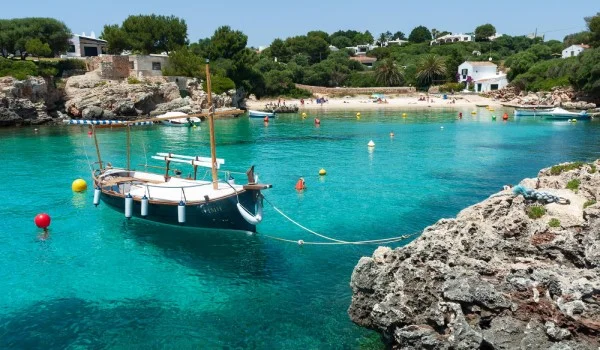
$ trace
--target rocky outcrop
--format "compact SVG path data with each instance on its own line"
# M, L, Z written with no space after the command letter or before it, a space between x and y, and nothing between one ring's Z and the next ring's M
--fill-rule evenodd
M583 101L576 101L577 95L573 88L557 87L553 88L550 92L533 92L519 91L515 86L509 86L500 90L490 91L482 94L482 95L510 105L521 106L560 106L564 108L585 110L595 108L596 104Z
M178 85L174 82L169 82L163 77L154 77L150 80L143 81L131 80L104 80L94 71L82 76L75 76L68 79L66 85L66 98L65 109L72 118L93 119L134 119L143 115L156 115L171 111L178 111L186 113L198 113L208 107L207 95L203 90L200 82L194 79L189 79L187 83L187 92L188 96L182 97ZM219 95L213 94L213 102L217 108L230 107L232 100L231 95L234 91Z
M0 80L0 126L7 126L21 124L40 124L52 120L47 111L53 108L55 104L59 99L59 95L54 87L52 80L39 77L30 77L25 80L18 80L11 77L2 77Z
M600 161L590 164L582 164L572 170L557 168L541 170L536 179L522 180L523 185L569 199L569 204L550 204L530 203L521 196L514 196L510 190L506 190L460 212L455 219L443 219L424 230L420 237L405 247L394 249L379 247L371 257L362 257L352 273L351 284L353 294L349 314L352 320L359 325L378 331L389 347L399 349L597 349L600 344L600 202L600 175L597 171ZM533 219L532 206L541 206L546 213L539 218Z

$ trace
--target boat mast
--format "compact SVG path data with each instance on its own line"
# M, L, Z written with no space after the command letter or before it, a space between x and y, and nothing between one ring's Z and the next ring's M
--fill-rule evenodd
M209 59L206 59L206 80L208 99L208 107L209 127L210 139L211 159L212 179L213 185L213 189L218 189L218 176L217 169L216 150L216 146L214 130L214 117L211 94L211 85L209 65Z
M91 124L92 132L94 139L97 156L100 170L101 169L103 169L103 166L101 158L100 151L97 138L94 124Z

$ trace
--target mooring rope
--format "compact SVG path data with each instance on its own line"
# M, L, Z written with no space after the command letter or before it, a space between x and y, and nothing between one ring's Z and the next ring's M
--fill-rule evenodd
M399 236L380 239L359 241L345 241L326 236L308 228L299 223L284 213L272 203L263 195L263 199L272 206L275 211L294 224L304 230L312 234L332 242L306 242L302 240L297 240L297 241L275 237L274 236L264 235L263 236L281 241L300 244L323 245L350 245L373 244L383 244L392 243L407 239L420 233L418 232Z

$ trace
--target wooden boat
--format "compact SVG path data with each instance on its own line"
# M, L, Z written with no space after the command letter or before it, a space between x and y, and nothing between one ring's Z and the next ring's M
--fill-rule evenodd
M277 115L273 112L266 112L254 110L248 110L248 114L250 118L265 118L263 117L275 118L276 116Z
M157 117L161 118L166 117L171 117L170 119L160 120L163 125L179 127L194 127L201 123L201 119L197 117L187 115L186 113L180 112L168 112Z
M102 161L95 131L93 134L98 158L97 167L92 173L94 185L94 204L98 205L102 201L111 207L124 213L127 218L133 217L167 224L201 228L239 230L256 232L256 225L262 221L262 196L261 191L272 187L268 184L260 184L252 166L246 173L247 183L237 185L231 177L232 172L222 172L221 167L226 161L216 158L216 146L214 130L214 113L211 107L208 112L210 136L210 157L189 156L160 152L151 158L164 161L164 172L154 173L147 171L148 166L142 171L135 170L130 167L130 127L127 127L127 166L122 168L116 168ZM189 176L182 176L182 172L172 169L173 163L190 166ZM209 66L207 62L206 68L208 99L208 105L212 106ZM211 179L198 178L198 168L211 168ZM150 119L154 121L161 121L171 118L167 116Z
M571 119L589 119L590 115L586 111L576 112L571 112L561 108L557 107L552 109L532 110L515 110L515 116L537 116L542 117L548 119L562 119L566 120Z

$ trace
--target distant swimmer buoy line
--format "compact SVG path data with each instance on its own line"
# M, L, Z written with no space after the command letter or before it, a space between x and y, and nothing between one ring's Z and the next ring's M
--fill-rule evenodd
M358 241L345 241L326 236L310 229L297 222L284 213L274 205L263 195L263 200L273 207L274 210L292 223L305 231L324 239L329 242L309 242L302 240L293 240L262 234L262 236L280 241L299 244L300 245L357 245L380 244L385 244L397 242L408 239L421 233L420 231L414 233L401 235L401 236L370 240Z

